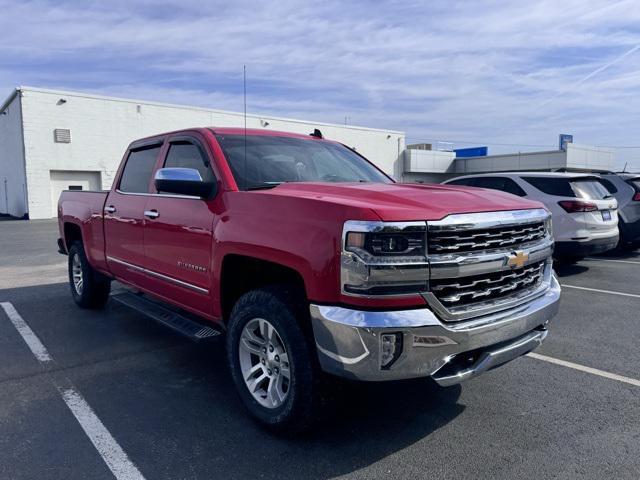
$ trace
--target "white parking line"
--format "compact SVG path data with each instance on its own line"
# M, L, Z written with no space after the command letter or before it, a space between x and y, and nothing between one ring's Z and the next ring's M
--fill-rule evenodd
M640 380L635 379L611 373L593 368L570 362L539 354L531 352L526 355L532 358L561 366L562 366L588 373L610 379L629 384L640 387Z
M140 472L130 460L127 455L93 411L81 395L74 388L69 388L61 392L65 402L109 468L117 479L122 480L145 480Z
M606 262L621 263L632 264L636 264L640 265L640 261L623 260L611 259L590 258L586 258L585 260L587 261Z
M0 305L3 309L34 355L40 362L50 362L52 359L46 348L35 334L18 313L12 304L8 302L2 302Z
M607 290L591 288L571 285L565 284L561 284L561 287L566 288L570 288L601 293L623 296L631 297L636 298L640 298L640 294L636 294L621 292Z
M79 423L85 433L117 480L144 480L143 476L77 390L72 385L70 381L66 378L64 387L57 384L55 379L49 377L61 394L65 403ZM53 362L53 359L46 348L10 302L0 302L1 306L36 358L42 363Z

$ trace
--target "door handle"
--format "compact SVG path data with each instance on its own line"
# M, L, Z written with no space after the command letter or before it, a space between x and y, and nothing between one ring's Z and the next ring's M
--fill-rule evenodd
M114 213L116 212L116 208L112 205L105 207L104 211L106 212L104 213L110 213L108 214Z
M157 210L146 210L145 212L144 210L144 215L148 218L153 219L158 218L160 214L159 213Z

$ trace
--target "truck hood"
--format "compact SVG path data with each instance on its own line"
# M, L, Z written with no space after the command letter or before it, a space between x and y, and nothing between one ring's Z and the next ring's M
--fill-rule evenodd
M285 196L312 199L318 201L371 210L382 220L389 221L439 220L451 214L540 208L544 208L541 203L524 199L499 191L480 188L435 184L431 185L409 184L357 183L284 183L272 189L258 192L261 194Z

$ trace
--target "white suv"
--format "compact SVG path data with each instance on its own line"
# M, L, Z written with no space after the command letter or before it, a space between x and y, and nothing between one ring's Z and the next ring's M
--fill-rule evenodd
M514 173L502 173L469 175L449 180L442 183L494 189L542 202L552 214L555 243L554 257L567 261L576 261L590 254L599 253L615 248L618 241L618 228L617 201L605 187L597 176L585 174L573 173L520 172Z

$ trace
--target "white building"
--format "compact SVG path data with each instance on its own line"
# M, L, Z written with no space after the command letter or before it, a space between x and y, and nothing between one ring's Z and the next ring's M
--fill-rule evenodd
M404 151L404 169L403 180L409 182L416 181L438 183L450 178L467 174L515 171L550 171L562 169L573 171L610 171L615 168L614 150L605 148L578 144L568 143L565 150L544 151L456 158L454 152L447 152L424 149L408 148Z
M56 91L20 86L0 106L0 214L36 219L56 216L57 200L61 191L70 187L86 189L109 189L125 148L133 140L154 134L184 128L210 126L244 126L244 118L242 113L101 96L75 92ZM247 127L309 133L318 127L325 137L355 148L387 173L397 178L403 175L402 156L405 140L403 132L254 115L247 115Z

